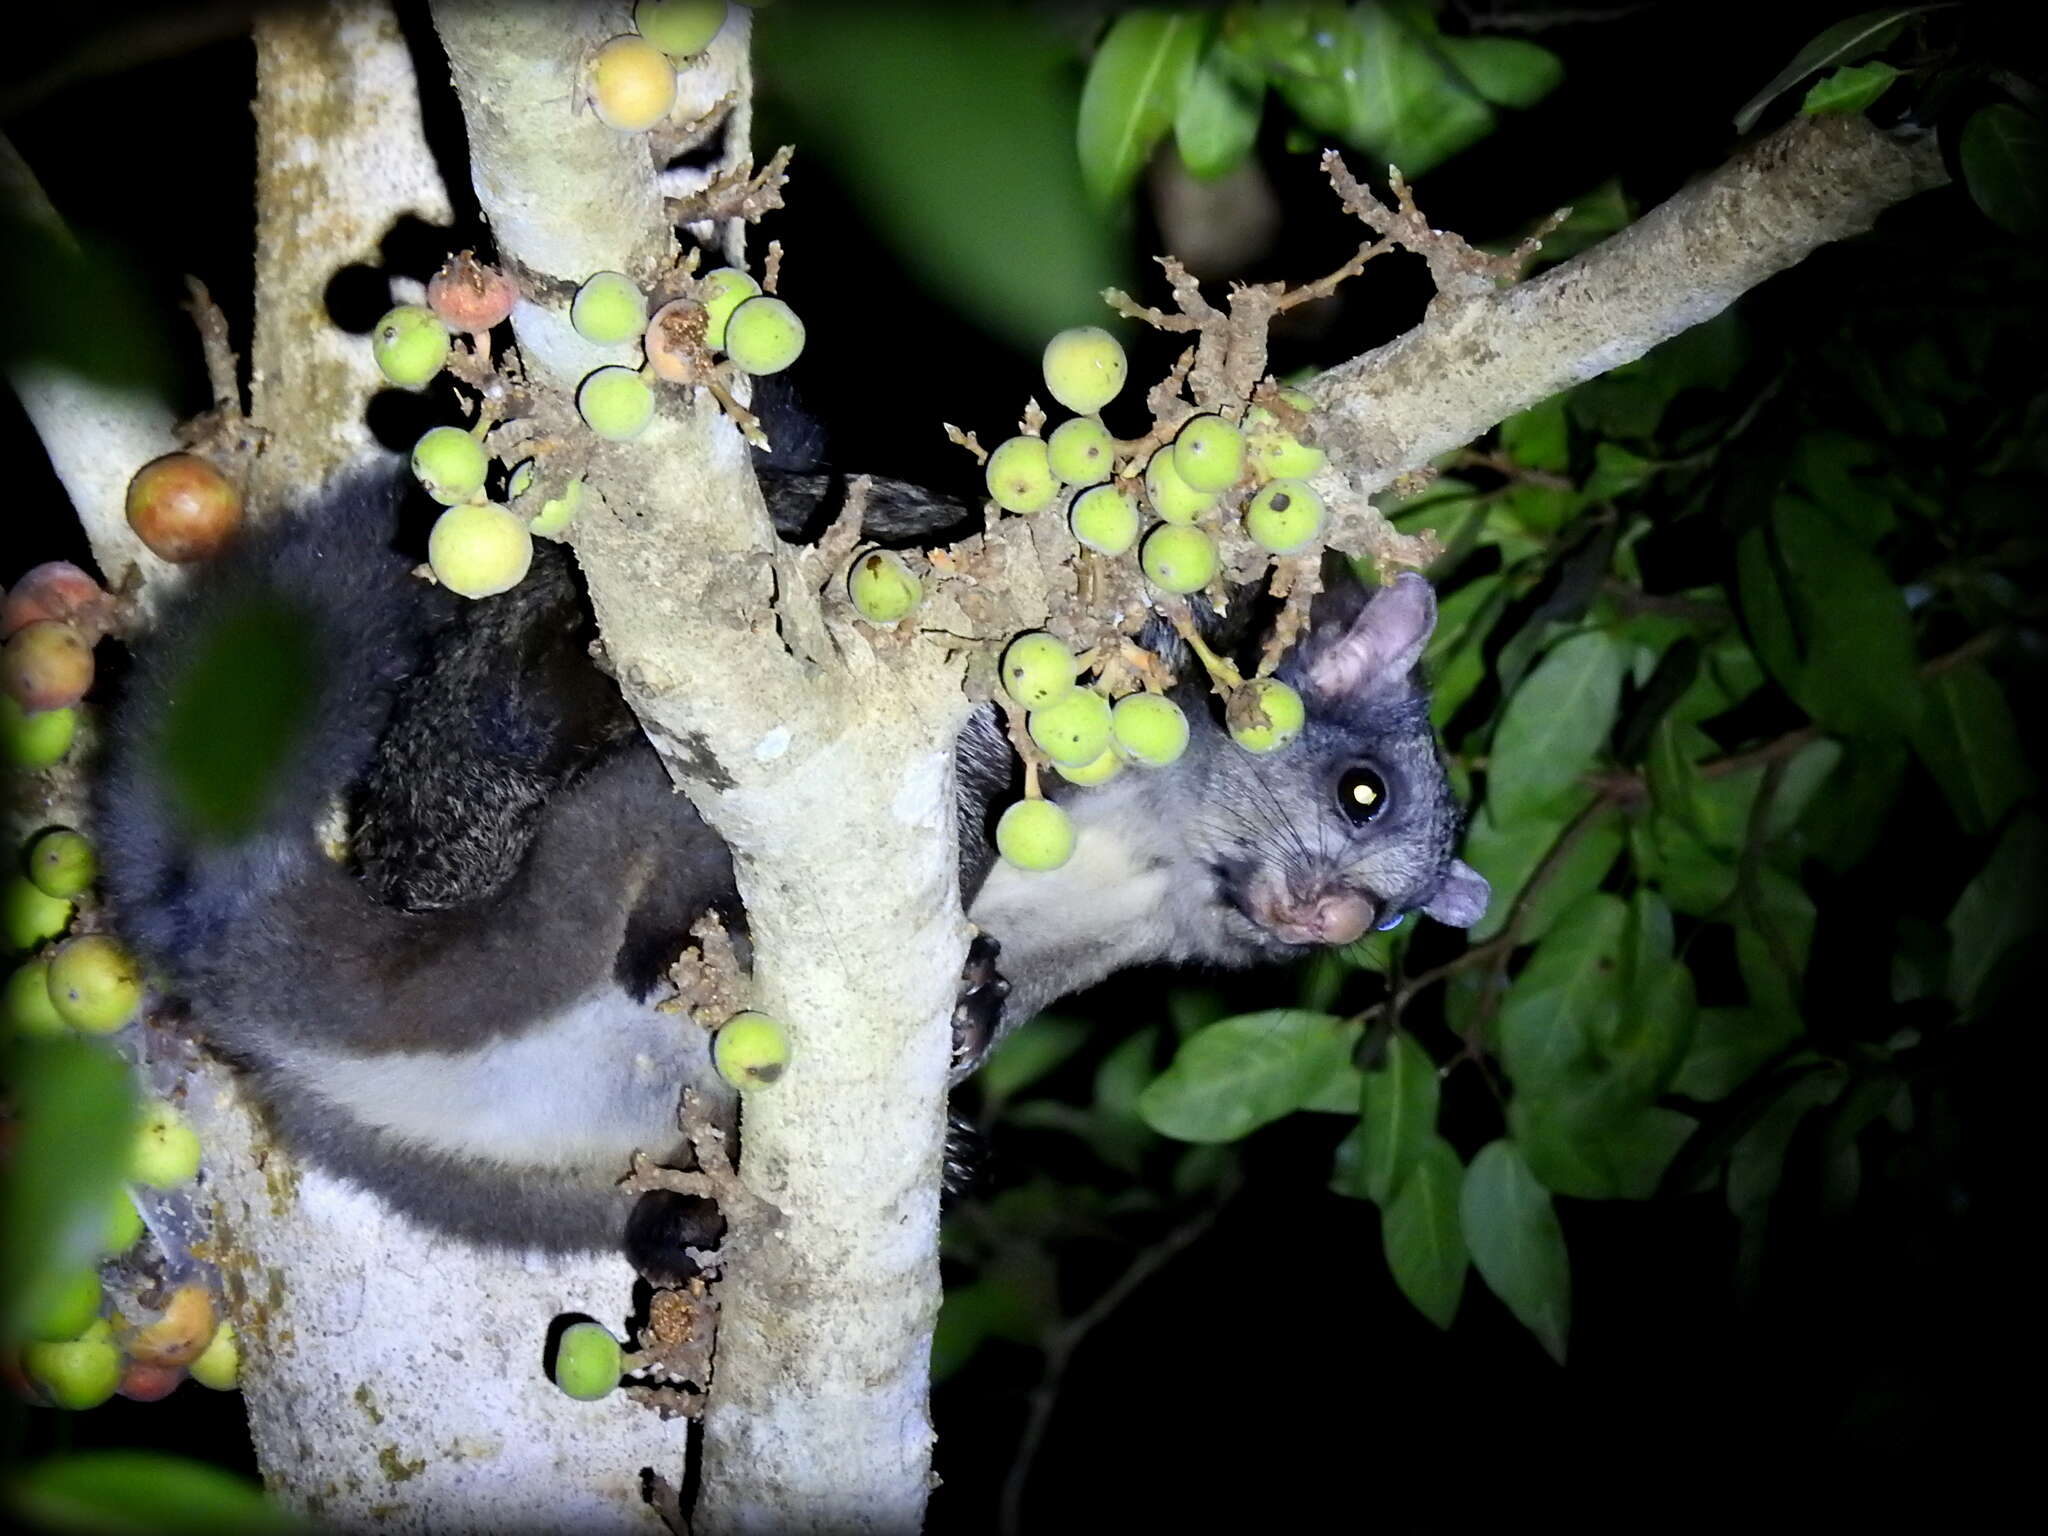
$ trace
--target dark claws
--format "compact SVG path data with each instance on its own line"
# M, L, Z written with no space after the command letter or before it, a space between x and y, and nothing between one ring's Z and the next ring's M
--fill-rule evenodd
M941 1211L950 1211L982 1181L989 1155L987 1138L980 1129L963 1115L951 1113L947 1121L941 1191Z
M997 1038L1010 985L994 968L1001 945L986 935L978 935L972 943L962 975L961 989L952 1018L952 1081L956 1083L979 1068Z

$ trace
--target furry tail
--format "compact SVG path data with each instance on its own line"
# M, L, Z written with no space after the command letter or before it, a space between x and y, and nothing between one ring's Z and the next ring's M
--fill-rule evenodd
M402 483L389 470L373 470L331 486L318 500L251 529L166 601L150 643L139 649L120 705L113 715L98 793L107 892L124 937L182 991L206 996L214 957L247 952L281 891L331 874L313 833L316 823L373 756L398 681L416 666L429 625L424 584L406 578L407 562L392 549Z
M168 602L116 712L100 787L104 877L119 929L174 989L193 1003L202 1032L252 1070L277 1128L298 1151L439 1229L490 1243L560 1249L610 1247L626 1236L631 1200L616 1184L635 1148L662 1155L675 1143L675 1096L685 1081L714 1085L704 1033L641 1002L704 906L734 898L730 859L638 738L602 751L608 712L533 700L582 651L548 584L465 608L410 576L391 546L402 484L388 474L357 477L240 540ZM326 856L315 827L367 778L374 792L372 853L388 877L380 883ZM633 1229L643 1240L702 1245L714 1229L699 1202L669 1203ZM444 856L421 877L432 899L404 910L387 896L414 894L419 854ZM573 776L550 758L558 729L570 729L573 763L597 757ZM486 827L493 856L477 855L462 835L470 821Z

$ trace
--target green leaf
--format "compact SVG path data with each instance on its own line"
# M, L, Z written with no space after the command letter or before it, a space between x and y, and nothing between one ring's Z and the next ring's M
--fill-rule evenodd
M933 1332L930 1362L930 1375L933 1383L945 1381L965 1365L992 1331L988 1316L997 1303L999 1288L984 1279L968 1285L946 1286Z
M126 1061L103 1043L74 1038L17 1038L8 1064L14 1120L9 1166L0 1187L0 1340L20 1340L33 1318L47 1309L63 1281L100 1257L108 1215L121 1187L135 1119L133 1072Z
M1739 593L1744 619L1758 654L1788 693L1824 728L1843 733L1901 734L1910 729L1920 708L1911 629L1902 594L1879 562L1828 517L1799 497L1779 497L1768 525L1745 532L1737 547Z
M36 1530L103 1533L107 1536L266 1536L312 1532L311 1526L266 1499L257 1485L224 1470L178 1456L143 1450L100 1450L60 1455L14 1469L6 1484L6 1503L13 1513Z
M1529 469L1561 473L1569 467L1569 439L1565 396L1558 395L1503 420L1498 427L1500 447L1513 461Z
M1946 996L1950 942L1946 934L1932 924L1909 914L1900 917L1891 945L1891 995L1894 1002L1905 1003Z
M1114 204L1130 190L1160 139L1165 135L1191 85L1210 20L1196 13L1139 10L1123 13L1111 25L1090 61L1077 116L1077 145L1084 182L1099 207Z
M184 389L162 302L150 289L146 273L133 254L90 235L80 238L61 226L53 212L46 222L26 206L0 208L0 357L8 368L31 367L90 382L112 396L131 395L135 406L157 401L167 407L180 398ZM39 198L31 180L28 188L9 190L8 202L25 205ZM9 150L3 153L25 179L31 174ZM0 165L0 176L14 180L14 170Z
M1141 1029L1110 1051L1099 1065L1093 1083L1093 1111L1089 1128L1084 1133L1097 1155L1112 1166L1135 1173L1154 1137L1139 1112L1138 1099L1152 1078L1159 1034L1157 1026Z
M1644 773L1656 813L1694 833L1701 833L1705 822L1704 783L1697 769L1698 760L1715 752L1714 740L1695 727L1685 724L1673 711L1652 732L1644 763Z
M1702 918L1717 913L1734 889L1737 866L1680 823L1660 814L1631 829L1631 855L1642 878L1652 882L1676 911Z
M1172 1189L1177 1200L1190 1201L1218 1190L1237 1166L1239 1154L1233 1147L1221 1144L1195 1144L1187 1147L1175 1163L1172 1175Z
M1439 729L1485 678L1485 640L1506 605L1509 595L1500 574L1487 574L1464 584L1440 598L1437 627L1424 654L1424 670L1432 680L1432 719Z
M1885 738L1864 738L1847 740L1842 763L1826 785L1827 794L1817 796L1802 820L1802 841L1813 854L1837 874L1851 869L1866 858L1882 836L1903 784L1908 755L1903 742Z
M1813 1110L1835 1101L1846 1082L1846 1072L1839 1065L1829 1065L1801 1072L1777 1090L1768 1107L1731 1150L1728 1163L1727 1198L1731 1211L1739 1216L1760 1211L1774 1195L1782 1179L1785 1155L1802 1119Z
M1596 445L1594 468L1582 489L1586 500L1600 501L1622 496L1648 482L1661 468L1657 463L1641 456L1616 443L1602 442Z
M1498 1140L1481 1149L1465 1173L1460 1200L1460 1225L1473 1262L1491 1289L1559 1364L1564 1362L1570 1313L1569 1261L1550 1195L1536 1180L1519 1150L1509 1141Z
M1138 1096L1138 1112L1155 1131L1175 1139L1200 1142L1230 1141L1301 1107L1347 1060L1359 1027L1333 1015L1278 1009L1226 1019L1201 1030L1182 1045L1170 1067Z
M1913 734L1913 746L1941 788L1964 831L1973 835L1991 830L2033 786L2033 776L2020 746L2016 725L2002 689L1984 668L1974 664L1950 668L1923 681L1926 708Z
M935 1381L952 1375L968 1361L984 1340L991 1337L1029 1346L1037 1344L1056 1313L1055 1279L1043 1254L1015 1250L1022 1245L1014 1245L1001 1262L969 1284L945 1288L933 1338L931 1373ZM1033 1230L1043 1222L1035 1218L1026 1230Z
M1333 1010L1351 969L1338 949L1319 949L1298 965L1299 984L1295 1001L1296 1006L1312 1012L1327 1012Z
M1669 710L1669 718L1679 724L1696 724L1730 710L1753 694L1765 681L1765 670L1750 646L1741 636L1729 632L1707 643L1702 651L1700 668L1694 679Z
M1764 1064L1782 1052L1800 1035L1799 1021L1757 1009L1734 1007L1712 1007L1699 1010L1687 1053L1672 1084L1673 1091L1702 1102L1718 1102L1749 1080Z
M1894 67L1880 60L1866 64L1839 69L1820 80L1808 91L1801 108L1803 115L1850 114L1861 113L1883 95L1901 73Z
M1481 85L1515 96L1533 90L1541 70L1533 61L1482 46L1466 66L1457 61L1426 11L1411 7L1376 4L1307 3L1232 8L1223 33L1229 48L1262 71L1290 108L1317 134L1334 134L1415 176L1491 132L1496 120ZM1314 134L1290 134L1290 146L1298 139L1313 148Z
M1199 64L1175 114L1173 125L1176 148L1189 172L1200 179L1214 179L1225 175L1242 163L1256 141L1261 119L1262 93L1244 90L1214 51Z
M1341 78L1350 118L1342 130L1349 141L1413 176L1419 176L1490 133L1497 119L1481 94L1447 67L1442 42L1428 13L1369 3L1352 7L1348 37L1337 38L1335 51L1342 62Z
M1623 647L1603 631L1586 631L1564 639L1551 650L1509 698L1493 741L1487 769L1487 805L1502 824L1544 815L1545 807L1589 770L1607 738L1617 712L1627 656Z
M1477 943L1502 932L1525 885L1564 831L1593 800L1591 789L1581 786L1567 790L1546 816L1500 826L1493 821L1491 804L1483 804L1467 833L1462 856L1489 881L1494 893L1485 916L1468 934ZM1547 934L1560 915L1601 884L1623 846L1624 830L1621 814L1618 809L1601 812L1579 835L1529 904L1517 938L1532 943Z
M1680 1112L1641 1103L1614 1084L1599 1084L1580 1092L1536 1097L1518 1094L1509 1109L1509 1127L1534 1176L1551 1191L1576 1198L1645 1200L1654 1195L1667 1168L1696 1128L1697 1122Z
M1363 1075L1359 1184L1365 1196L1383 1207L1398 1194L1426 1147L1434 1140L1440 1090L1435 1064L1407 1034L1395 1032L1380 1068Z
M1594 1043L1608 1037L1622 998L1622 952L1629 921L1629 908L1619 897L1595 892L1571 909L1538 947L1529 964L1515 980L1500 1007L1498 1021L1501 1060L1518 1092L1554 1093L1582 1080L1594 1064Z
M1395 949L1400 940L1400 930L1371 931L1335 952L1348 967L1385 974L1390 969Z
M1413 531L1418 525L1412 522L1401 522L1427 509L1468 504L1480 494L1470 482L1453 475L1439 475L1414 493L1404 496L1386 495L1381 502L1383 512L1406 531ZM1440 521L1421 523L1421 527L1438 528L1446 525L1447 517Z
M1586 498L1575 489L1524 482L1509 485L1498 492L1494 502L1495 520L1505 517L1516 531L1527 535L1531 542L1540 543L1564 528L1585 504Z
M1844 750L1840 742L1824 738L1809 743L1783 761L1778 783L1765 823L1765 835L1770 838L1782 837L1801 821L1824 785L1833 775L1843 760ZM1756 771L1760 783L1763 771L1760 766Z
M1041 19L1009 9L872 3L859 5L773 6L752 14L758 113L780 118L792 139L854 193L863 217L914 280L1035 358L1051 333L1077 323L1106 323L1100 291L1129 281L1115 223L1090 204L1072 146L1077 102L1071 46ZM870 356L867 376L877 389L909 399L922 393L925 364L903 348L900 357Z
M1896 527L1898 521L1889 496L1872 484L1873 473L1884 466L1877 444L1867 439L1840 432L1818 430L1803 434L1797 443L1789 471L1791 481L1866 548L1873 547Z
M2015 945L2048 928L2048 840L2048 823L2031 814L2015 821L2000 840L1984 868L1962 892L1946 923L1952 942L1948 993L1958 1007L1969 1011L1977 1005L2002 956Z
M1497 37L1442 38L1439 45L1456 70L1487 100L1495 105L1516 109L1533 107L1563 82L1564 70L1560 59L1542 47L1522 40Z
M1778 1020L1783 1027L1795 1030L1803 1026L1802 995L1804 969L1796 966L1774 936L1754 926L1738 926L1734 938L1738 967L1747 990L1750 1008Z
M1906 19L1929 6L1904 6L1866 12L1837 23L1809 42L1770 82L1738 111L1733 122L1738 133L1747 133L1774 99L1820 70L1851 63L1888 45L1898 34Z
M1689 1049L1697 1014L1696 991L1692 973L1673 953L1673 927L1670 909L1652 889L1638 889L1629 901L1630 922L1624 955L1623 1006L1615 1017L1612 1032L1600 1041L1601 1055L1639 1098L1645 1102L1666 1090Z
M996 1107L1053 1070L1085 1042L1089 1027L1081 1020L1042 1013L1009 1035L990 1056L976 1076L986 1102Z
M1694 765L1685 767L1692 781L1690 830L1695 831L1710 849L1737 854L1748 841L1750 819L1769 768L1760 761L1732 773L1718 771L1710 778ZM1762 828L1766 840L1778 838L1794 826L1844 755L1840 743L1824 737L1806 744L1780 762L1778 783ZM1711 753L1712 743L1697 730L1685 734L1706 743Z
M1625 1015L1607 1056L1621 1074L1650 1094L1669 1090L1691 1046L1698 1018L1696 987L1691 969L1677 959L1666 959L1653 966L1629 991Z
M184 829L207 840L224 841L238 837L271 813L285 773L309 730L321 724L308 718L308 702L319 694L318 679L327 661L314 646L300 614L278 602L256 596L210 610L172 687L173 700L155 749Z
M1422 1143L1410 1173L1382 1217L1382 1243L1392 1277L1407 1300L1440 1328L1449 1329L1459 1307L1469 1260L1459 1213L1464 1171L1454 1150L1440 1137L1432 1135Z
M1783 952L1803 969L1809 954L1817 915L1812 897L1799 881L1768 864L1756 869L1754 880L1744 902L1744 917L1773 932Z
M1360 1101L1364 1075L1360 1068L1347 1059L1341 1066L1332 1070L1326 1078L1305 1097L1299 1107L1303 1112L1356 1115Z
M1965 125L1960 138L1959 156L1966 184L1974 201L1993 221L2014 235L2030 238L2048 228L2048 131L2039 115L2007 102L1980 108Z

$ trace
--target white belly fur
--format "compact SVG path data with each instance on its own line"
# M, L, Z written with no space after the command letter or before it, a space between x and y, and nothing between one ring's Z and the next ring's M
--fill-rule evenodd
M421 1146L513 1166L618 1166L633 1148L660 1149L677 1141L676 1109L683 1083L700 1072L708 1055L708 1035L685 1015L657 1012L608 987L533 1030L465 1053L409 1052L364 1056L302 1048L291 1050L280 1064L357 1122Z

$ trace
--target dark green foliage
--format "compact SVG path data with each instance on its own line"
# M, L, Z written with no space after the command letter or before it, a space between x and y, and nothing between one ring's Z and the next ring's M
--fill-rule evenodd
M161 742L168 782L174 787L179 811L198 834L225 842L242 835L271 812L280 781L309 723L306 713L319 692L313 680L321 662L299 616L286 607L257 600L218 616L188 670L176 680L176 699Z
M255 1483L199 1462L150 1450L83 1451L47 1458L11 1472L3 1488L7 1510L34 1531L94 1533L149 1532L167 1536L293 1536L313 1528L266 1499Z
M19 1039L11 1043L4 1067L14 1117L7 1177L0 1187L0 1347L12 1348L64 1279L102 1256L101 1239L127 1163L135 1116L133 1072L126 1061L102 1043L73 1038Z
M1392 512L1402 529L1438 532L1440 622L1425 660L1455 777L1475 790L1464 854L1494 883L1494 906L1463 940L1428 928L1371 936L1303 976L1299 1011L1269 1009L1220 1018L1181 1011L1170 1043L1148 1028L1125 1066L1152 1071L1115 1146L1125 1170L1155 1165L1154 1134L1202 1144L1242 1139L1292 1112L1356 1108L1335 1148L1331 1188L1377 1207L1388 1272L1420 1313L1444 1327L1459 1313L1468 1264L1553 1356L1564 1357L1572 1308L1567 1250L1574 1201L1637 1202L1715 1191L1733 1219L1729 1280L1747 1291L1768 1283L1774 1212L1838 1221L1861 1200L1939 1087L1939 1040L2011 999L2021 955L2048 930L2048 836L2036 808L2038 727L2015 700L2038 630L2048 465L2010 440L2047 411L2037 346L1999 298L2043 284L2040 262L1995 241L1948 268L1881 236L1828 257L1839 293L1761 294L1636 362L1513 417ZM1110 1115L1100 1094L1093 1109L1028 1102L1015 1108L1106 1145ZM1842 996L1912 1005L1911 1023L1883 1006L1840 1009ZM1883 891L1877 905L1835 899L1841 891Z
M1494 131L1501 112L1532 108L1558 86L1564 75L1556 55L1523 38L1443 35L1429 7L1404 0L1370 0L1348 5L1321 0L1286 0L1222 7L1130 10L1114 18L1092 51L1078 119L1077 146L1083 174L1098 203L1114 204L1129 192L1154 152L1169 137L1186 169L1202 179L1224 176L1244 162L1256 143L1268 88L1295 118L1304 151L1332 140L1418 176Z

